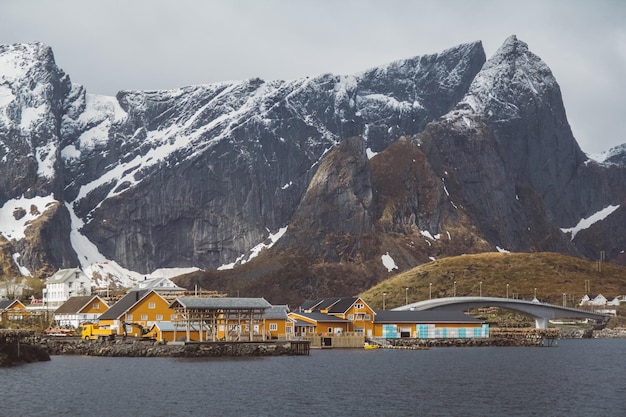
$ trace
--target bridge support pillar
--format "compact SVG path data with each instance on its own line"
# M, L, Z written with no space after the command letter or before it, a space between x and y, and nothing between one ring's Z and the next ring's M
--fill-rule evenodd
M548 318L544 318L536 317L535 320L536 324L536 328L541 329L546 329L548 326Z

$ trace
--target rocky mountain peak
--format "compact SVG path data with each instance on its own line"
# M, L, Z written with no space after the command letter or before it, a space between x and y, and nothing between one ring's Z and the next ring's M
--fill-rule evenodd
M468 93L462 101L471 107L475 112L494 120L516 119L524 116L525 104L542 101L546 95L553 94L560 89L549 67L537 56L529 51L527 44L519 40L513 35L507 39L492 57L488 59L482 69L473 80Z

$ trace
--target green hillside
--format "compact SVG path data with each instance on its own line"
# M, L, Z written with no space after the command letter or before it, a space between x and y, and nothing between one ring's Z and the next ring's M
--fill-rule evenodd
M531 299L536 295L540 301L562 305L565 293L568 306L576 306L585 293L596 294L600 293L609 298L626 293L626 267L608 263L598 263L554 253L482 253L445 258L424 264L405 272L395 275L359 295L373 308L379 309L383 308L383 297L387 310L405 304L406 299L410 303L428 299L453 296L456 287L456 296L478 296L482 291L482 296L504 297L508 296L512 298Z

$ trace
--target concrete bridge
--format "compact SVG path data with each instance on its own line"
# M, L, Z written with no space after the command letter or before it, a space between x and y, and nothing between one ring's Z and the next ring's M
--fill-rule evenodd
M392 309L395 311L418 310L451 311L464 311L469 309L485 307L496 307L516 311L525 314L534 318L536 323L536 328L547 328L548 320L565 318L576 319L590 319L595 320L597 324L597 328L601 328L605 327L609 320L610 316L585 310L558 306L539 302L535 300L531 301L507 298L487 297L446 297L427 300L406 305Z

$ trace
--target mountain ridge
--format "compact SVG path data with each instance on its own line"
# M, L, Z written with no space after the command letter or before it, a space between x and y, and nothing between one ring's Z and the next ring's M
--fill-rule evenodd
M593 258L603 246L612 260L624 262L618 209L601 222L611 238L590 242L595 225L571 238L561 230L575 225L580 219L624 200L624 164L601 165L585 158L569 128L558 85L548 67L513 35L488 61L479 41L465 44L435 54L409 58L347 76L327 74L290 81L243 80L160 91L120 91L115 98L90 95L57 67L50 48L37 43L33 57L23 53L20 59L33 65L19 77L4 69L18 46L3 46L0 55L0 141L4 144L0 172L11 181L0 182L0 205L19 197L53 196L64 219L53 230L59 241L47 248L37 239L15 239L4 229L1 234L21 260L13 266L26 268L39 277L56 268L80 265L124 282L163 267L199 267L205 269L240 265L249 259L244 255L284 228L280 238L259 255L302 259L316 257L301 268L313 292L331 291L334 272L341 275L342 263L357 264L364 275L354 286L371 285L386 273L379 256L390 253L402 270L439 257L498 248L517 251L548 250ZM41 121L39 129L25 129L15 103L29 103L24 114ZM15 160L27 167L27 175L20 176ZM258 275L257 287L264 288L263 279L278 280ZM29 98L33 91L43 91L42 99ZM231 274L223 270L210 275Z

